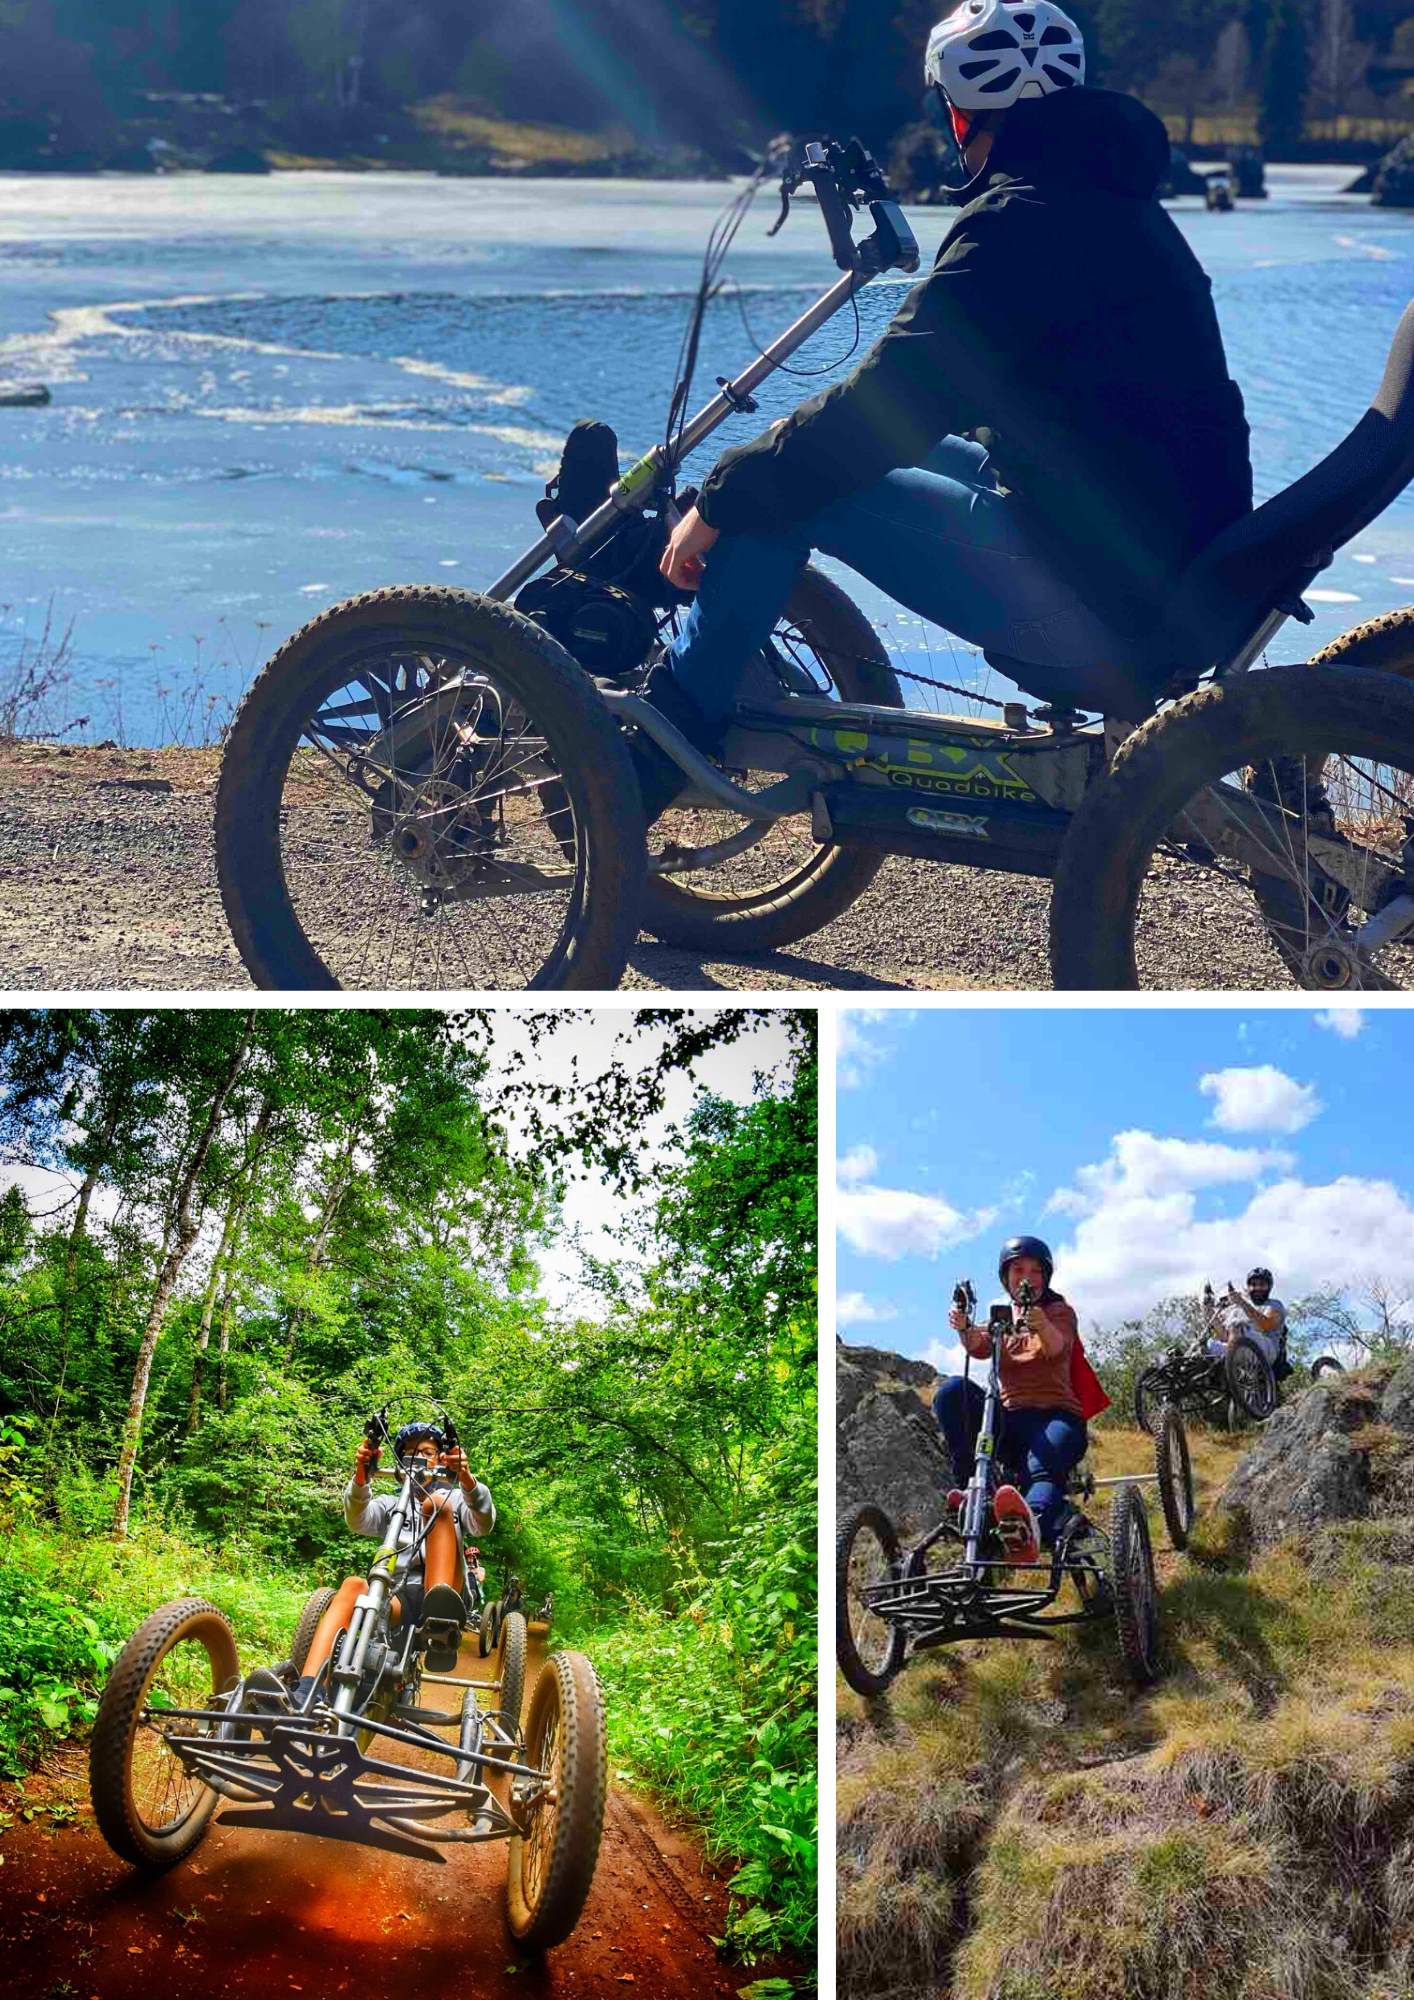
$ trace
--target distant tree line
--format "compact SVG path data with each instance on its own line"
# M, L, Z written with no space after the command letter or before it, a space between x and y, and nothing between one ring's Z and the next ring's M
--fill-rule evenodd
M488 115L598 130L617 128L645 143L695 145L726 155L776 129L856 131L879 148L926 114L920 75L922 46L945 0L899 0L883 10L868 0L606 0L569 10L552 0L291 0L0 0L0 155L16 129L63 128L74 143L99 144L151 94L206 94L277 109L318 142L368 144L428 97L451 93ZM1275 147L1299 139L1307 120L1378 106L1400 108L1404 66L1414 72L1414 0L1145 0L1072 0L1093 52L1092 79L1182 110L1258 102L1263 139Z

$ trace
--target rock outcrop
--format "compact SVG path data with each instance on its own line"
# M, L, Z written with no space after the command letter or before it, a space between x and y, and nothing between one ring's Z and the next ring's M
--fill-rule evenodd
M1382 161L1374 172L1372 187L1374 205L1380 206L1414 207L1414 136L1404 138Z
M1375 1513L1407 1514L1414 1489L1414 1357L1397 1364L1384 1363L1354 1374L1323 1378L1268 1419L1252 1451L1239 1463L1217 1503L1242 1519L1251 1546L1269 1545L1292 1535L1305 1536L1335 1523L1365 1518Z
M865 1500L879 1503L903 1531L917 1533L936 1522L941 1512L941 1497L951 1483L951 1464L923 1395L937 1377L930 1365L872 1347L837 1347L837 1491L840 1516Z

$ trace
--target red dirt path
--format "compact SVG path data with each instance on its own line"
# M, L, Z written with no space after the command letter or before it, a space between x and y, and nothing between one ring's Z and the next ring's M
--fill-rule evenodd
M755 1978L802 1969L775 1963L746 1970L722 1963L710 1940L723 1930L727 1899L722 1877L707 1866L689 1835L671 1828L641 1797L611 1786L599 1864L585 1912L568 1942L538 1961L518 1956L503 1927L505 1843L451 1849L444 1867L322 1838L223 1828L218 1817L191 1859L157 1878L145 1878L111 1853L94 1826L88 1802L86 1755L73 1746L0 1804L16 1817L0 1839L0 1995L33 2000L276 2000L293 1993L321 2000L344 1992L361 2000L531 2000L632 2000L727 2000ZM492 1679L496 1662L482 1661L464 1647L458 1672ZM526 1697L540 1666L544 1630L533 1627Z

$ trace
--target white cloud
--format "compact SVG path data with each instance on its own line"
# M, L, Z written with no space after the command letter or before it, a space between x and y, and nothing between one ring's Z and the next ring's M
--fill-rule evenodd
M1220 1287L1260 1260L1274 1269L1278 1294L1288 1302L1324 1286L1352 1287L1377 1270L1396 1281L1414 1280L1414 1202L1393 1183L1346 1176L1315 1186L1288 1174L1255 1190L1239 1213L1200 1220L1195 1187L1145 1193L1119 1184L1081 1215L1071 1241L1057 1245L1057 1281L1085 1323L1109 1324L1141 1315L1164 1297L1197 1291L1206 1279Z
M842 1294L837 1302L836 1317L840 1326L879 1324L893 1321L898 1317L897 1308L889 1303L872 1301L862 1293L856 1291Z
M925 1348L922 1358L936 1369L940 1376L959 1375L963 1372L964 1354L960 1342L953 1340L950 1345L941 1340L935 1340Z
M1200 1080L1200 1092L1215 1099L1211 1124L1228 1131L1296 1133L1310 1123L1323 1108L1314 1087L1302 1084L1270 1064L1251 1067L1232 1067L1205 1074Z
M1252 1182L1272 1171L1287 1171L1294 1165L1293 1155L1277 1149L1237 1148L1213 1141L1190 1141L1161 1137L1139 1129L1115 1134L1107 1160L1078 1169L1075 1187L1057 1189L1046 1205L1047 1211L1080 1215L1197 1190L1205 1187Z
M893 1261L910 1255L934 1258L945 1248L970 1237L983 1223L978 1216L962 1213L940 1196L866 1185L841 1189L836 1203L838 1230L856 1251Z
M864 1008L841 1009L836 1015L837 1051L837 1080L840 1088L855 1088L864 1082L870 1069L884 1058L889 1051L883 1038L867 1033L867 1029L886 1020L889 1010Z
M837 1161L837 1180L841 1187L855 1185L869 1180L877 1171L878 1157L874 1149L867 1145L860 1145L852 1148Z
M1336 1034L1340 1039L1348 1041L1354 1040L1362 1033L1367 1021L1366 1013L1357 1006L1334 1006L1328 1009L1316 1012L1312 1017L1314 1024Z

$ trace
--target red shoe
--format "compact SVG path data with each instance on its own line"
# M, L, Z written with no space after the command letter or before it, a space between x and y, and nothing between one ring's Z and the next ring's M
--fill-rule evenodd
M1005 1484L998 1488L994 1501L994 1515L998 1536L1005 1552L1005 1560L1018 1566L1035 1565L1040 1560L1040 1532L1037 1520L1025 1497L1013 1485Z

